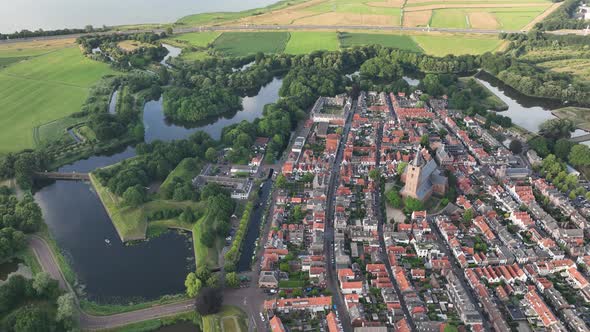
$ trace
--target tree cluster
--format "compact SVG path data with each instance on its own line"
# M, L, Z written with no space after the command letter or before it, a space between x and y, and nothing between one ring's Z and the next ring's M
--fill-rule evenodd
M25 233L30 233L38 231L43 221L41 211L31 194L26 194L23 199L19 201L16 196L12 195L5 187L0 187L0 216L0 262L6 261L13 257L18 252L26 247L26 240Z

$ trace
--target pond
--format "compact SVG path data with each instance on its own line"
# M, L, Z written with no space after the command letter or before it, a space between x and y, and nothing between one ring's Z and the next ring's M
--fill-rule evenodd
M160 140L167 141L186 138L195 132L201 130L207 132L213 139L220 139L223 128L240 122L244 120L248 121L252 121L262 116L264 108L264 105L276 102L279 98L279 93L282 83L282 79L276 78L269 83L261 88L255 96L242 98L242 110L235 113L227 117L221 117L208 122L201 123L192 128L173 124L167 121L163 111L162 98L156 101L151 101L145 104L143 115L143 119L145 130L145 141L149 143L155 140Z
M189 236L172 232L168 232L156 238L128 245L122 243L97 195L88 183L80 182L57 181L53 184L40 189L35 195L50 231L76 272L89 298L104 301L113 302L120 298L139 298L152 299L167 294L175 294L184 291L183 281L187 273L194 269L194 257Z

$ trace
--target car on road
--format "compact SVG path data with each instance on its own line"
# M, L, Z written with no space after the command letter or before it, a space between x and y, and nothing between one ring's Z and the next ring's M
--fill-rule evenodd
M264 323L266 321L264 316L262 312L261 311L260 316L261 319Z

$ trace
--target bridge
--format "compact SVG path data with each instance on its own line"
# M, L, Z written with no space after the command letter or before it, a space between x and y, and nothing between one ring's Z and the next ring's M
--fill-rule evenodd
M73 173L57 172L36 172L33 177L36 179L45 179L58 180L62 180L81 181L90 180L89 173L79 173L71 172Z
M590 141L590 134L586 134L579 136L570 138L570 141L576 143L581 143L586 141Z

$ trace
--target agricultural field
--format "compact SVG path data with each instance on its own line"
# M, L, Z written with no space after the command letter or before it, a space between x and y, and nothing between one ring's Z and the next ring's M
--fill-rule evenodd
M280 53L284 51L291 34L287 32L225 32L215 40L213 45L214 49L230 56L243 56L259 52L270 53Z
M99 80L102 76L114 73L107 64L97 62L84 57L77 47L69 47L53 51L18 62L0 70L0 101L3 106L0 110L0 115L3 119L0 123L0 154L18 151L35 146L33 135L33 128L79 111L88 94L89 87Z
M219 32L197 32L193 33L190 33L178 35L167 39L164 42L173 46L180 47L206 47L210 43L214 41L221 33Z
M562 73L567 73L571 74L581 80L589 80L590 76L590 59L578 58L576 59L570 59L556 60L539 63L538 66L544 68L548 69L555 72Z
M336 32L290 32L291 36L285 50L285 53L294 54L306 54L318 50L322 50L333 51L338 50L340 46L337 34Z
M392 47L417 52L422 52L422 49L411 36L404 35L386 34L355 33L354 33L341 33L339 36L341 47L346 48L356 46L379 44L386 47Z
M197 15L191 23L185 19L180 20L180 24L191 24L196 25L221 23L229 25L235 24L294 25L313 25L336 26L340 25L385 26L430 27L451 28L494 29L509 30L530 29L534 23L561 5L555 4L548 0L484 0L480 1L470 0L326 0L311 0L309 1L298 1L287 7L284 1L282 6L238 13L221 13Z
M424 51L427 54L438 56L443 56L449 54L459 55L464 54L482 54L489 51L494 51L500 46L501 42L496 36L468 35L463 36L459 35L416 35L412 37Z

